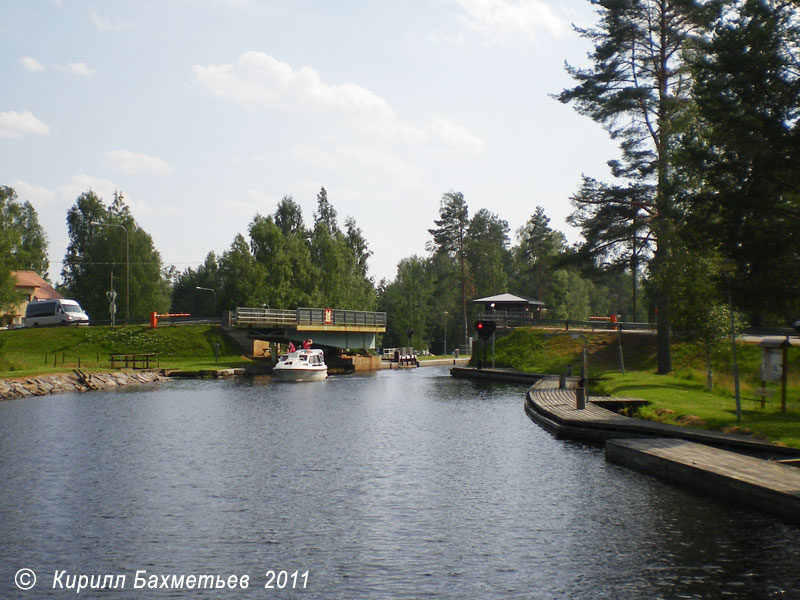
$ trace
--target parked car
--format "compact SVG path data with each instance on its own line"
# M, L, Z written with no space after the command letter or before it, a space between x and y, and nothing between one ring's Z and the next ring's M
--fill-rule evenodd
M89 317L77 301L70 299L52 299L31 302L27 305L24 323L26 327L33 327L53 325L88 325Z

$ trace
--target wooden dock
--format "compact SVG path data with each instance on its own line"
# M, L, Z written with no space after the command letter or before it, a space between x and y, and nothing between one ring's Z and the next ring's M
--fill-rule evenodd
M713 496L748 506L800 524L800 469L790 465L795 460L786 460L784 465L778 460L800 456L800 450L775 445L743 435L727 434L653 422L627 417L599 406L591 396L583 409L578 409L574 389L559 389L557 378L549 377L532 386L526 395L525 410L532 419L557 437L594 442L605 442L607 460L630 467L670 482L684 485Z
M607 460L725 500L750 507L796 523L800 523L800 470L797 466L800 450L776 445L744 435L728 434L654 422L628 417L602 406L642 404L641 399L588 397L584 409L577 408L576 387L577 379L529 374L536 381L529 389L525 398L525 410L530 418L559 438L605 443ZM458 376L502 379L508 381L525 380L506 370L490 369L452 369L451 374Z
M475 379L533 384L549 376L542 374L523 372L505 368L483 368L479 369L474 367L460 366L458 367L453 367L450 371L451 376L461 378L470 378Z
M719 449L680 439L659 439L615 439L606 442L606 458L611 462L623 465L657 477L663 480L687 486L707 494L754 508L800 524L800 469L790 466Z
M577 409L573 381L568 380L568 386L574 389L558 389L558 378L551 376L540 381L530 388L525 398L525 409L530 418L559 438L602 443L610 439L629 438L675 438L709 445L719 448L764 457L800 457L800 450L779 446L747 436L685 427L626 417L600 405L615 401L622 405L641 403L640 399L624 398L588 397L585 409Z

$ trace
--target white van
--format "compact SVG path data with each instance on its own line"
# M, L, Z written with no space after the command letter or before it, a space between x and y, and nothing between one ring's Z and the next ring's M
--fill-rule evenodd
M32 327L52 325L67 325L71 324L80 325L88 325L89 317L77 301L69 299L50 299L31 302L27 305L24 323L26 327Z

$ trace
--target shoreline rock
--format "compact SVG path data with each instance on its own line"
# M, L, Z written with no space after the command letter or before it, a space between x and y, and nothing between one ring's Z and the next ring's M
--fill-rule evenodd
M68 373L8 379L0 379L0 400L7 400L60 393L77 392L83 392L93 390L107 390L130 385L135 385L168 380L156 371L142 371L94 373L79 372L68 374Z

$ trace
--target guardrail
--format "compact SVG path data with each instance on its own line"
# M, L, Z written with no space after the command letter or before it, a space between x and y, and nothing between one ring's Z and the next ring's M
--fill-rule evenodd
M386 326L386 313L382 312L357 311L334 309L303 308L297 308L297 323L304 325L323 325L375 327L378 328Z
M355 326L381 328L386 328L386 313L380 312L342 310L338 309L306 308L299 308L292 310L238 307L232 316L234 325L253 327L278 327L304 325L309 326Z
M241 326L276 326L297 325L297 316L296 311L292 310L273 309L265 308L250 308L238 307L233 315L233 324Z
M519 315L505 311L489 311L477 316L482 320L490 320L496 323L498 327L510 328L519 327L543 327L562 328L566 330L572 328L598 330L617 331L617 324L623 330L647 330L656 329L654 324L635 322L625 322L613 323L608 320L595 320L585 321L554 319L542 319L529 316Z

